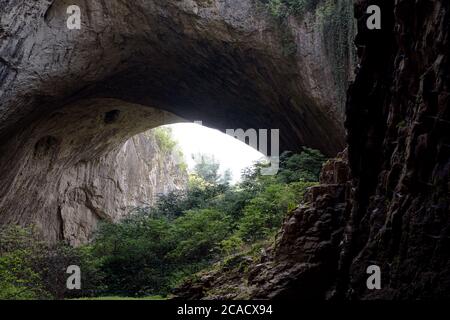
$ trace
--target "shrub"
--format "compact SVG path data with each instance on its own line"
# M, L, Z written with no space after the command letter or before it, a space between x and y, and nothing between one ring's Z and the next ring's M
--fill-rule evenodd
M300 154L284 153L281 158L279 174L275 176L261 176L260 169L265 165L256 164L245 171L242 182L232 187L215 178L208 181L198 175L191 176L188 190L160 196L155 206L136 209L129 218L115 224L102 222L92 244L74 248L62 243L50 246L39 241L32 229L11 227L0 230L0 299L60 299L102 295L129 296L167 295L172 287L194 274L218 261L225 261L240 268L241 258L251 253L257 255L279 228L287 213L300 203L306 189L317 182L324 157L316 150L306 149ZM82 271L82 291L68 291L66 287L66 270L69 265L79 265Z
M62 243L51 245L39 241L33 229L16 226L11 226L0 229L0 299L61 299L72 297L89 295L90 292L101 288L101 275L98 271L97 261L91 256L88 248L74 248ZM66 288L66 282L68 275L66 271L69 265L79 265L82 271L82 291L71 291Z
M159 127L152 130L154 132L157 143L161 150L165 153L169 153L173 151L177 145L177 143L173 138L171 129L168 127Z

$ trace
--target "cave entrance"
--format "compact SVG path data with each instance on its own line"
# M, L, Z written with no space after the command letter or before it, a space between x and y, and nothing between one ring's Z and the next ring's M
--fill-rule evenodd
M122 171L133 170L118 164L128 161L141 161L134 151L124 153L118 152L129 140L141 133L158 126L201 119L205 126L225 131L230 128L249 130L279 130L280 152L287 150L299 151L304 145L316 149L331 157L344 148L343 118L346 83L352 76L351 32L353 24L350 1L332 3L326 0L302 20L292 19L282 24L261 6L260 1L136 1L131 5L123 1L81 1L82 30L67 30L67 1L42 1L36 1L31 13L26 2L16 1L8 5L2 29L0 92L0 225L10 224L35 225L49 243L63 240L75 245L87 242L100 220L118 220L120 213L109 215L124 202L110 195L129 193L120 181ZM129 177L141 177L144 173L136 170ZM342 21L329 20L337 12ZM346 24L345 28L334 28L335 23Z
M227 174L230 183L238 183L241 179L242 171L256 162L267 159L266 155L249 145L249 140L247 137L245 143L233 135L227 134L220 131L203 126L200 120L195 123L180 123L161 127L155 130L167 130L179 146L180 150L185 155L186 166L191 173L201 159L201 155L205 155L207 159L218 165L218 174L222 176Z
M281 155L279 172L274 175L263 174L264 169L271 166L264 155L236 138L216 130L192 123L180 123L158 127L132 137L120 148L117 159L126 159L126 170L118 183L133 196L125 214L114 222L101 223L89 247L96 258L102 261L100 269L106 274L107 290L99 294L114 295L125 297L166 296L181 282L201 271L210 272L218 268L229 268L231 274L241 273L255 258L264 258L268 244L273 240L283 221L301 201L306 190L317 182L324 158L318 151L307 149L298 154L286 152ZM120 192L114 203L120 203ZM123 166L117 165L115 171L120 171Z
M102 208L116 206L107 195L115 190L113 168L108 166L117 155L117 149L130 138L149 129L177 122L202 120L205 126L225 131L230 128L265 130L279 130L280 151L289 150L297 151L306 146L320 150L328 156L333 156L345 147L343 122L346 85L352 77L353 63L350 39L353 26L351 1L335 5L324 1L302 20L292 19L281 24L255 1L208 1L199 6L191 1L148 2L141 2L130 5L120 1L83 2L80 6L83 18L82 30L67 30L67 1L39 2L31 15L25 3L17 2L10 5L11 15L6 19L2 57L0 128L0 223L36 224L50 243L66 238L71 241L81 234L83 241L87 239L92 225L108 216ZM346 24L345 28L332 28L335 23L334 15ZM101 184L94 173L107 178L108 184Z

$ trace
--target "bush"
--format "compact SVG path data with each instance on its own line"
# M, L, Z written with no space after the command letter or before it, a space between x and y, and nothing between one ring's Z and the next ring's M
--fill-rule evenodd
M219 243L228 235L230 224L226 215L219 211L212 209L189 210L185 215L174 221L174 228L172 233L173 241L176 245L174 249L168 256L176 261L183 260L187 262L194 262L200 260L210 260L217 251Z
M286 152L281 155L280 160L280 170L277 176L279 182L284 183L290 183L299 181L306 182L318 182L322 166L326 159L319 151L306 148L299 154L294 154L291 152Z
M275 183L273 184L269 184L259 195L252 199L248 205L243 210L243 217L239 223L238 234L245 242L254 242L265 238L270 235L281 226L281 222L290 209L296 206L301 200L297 193L288 185Z
M177 143L173 138L171 129L168 127L159 127L152 130L152 132L154 132L157 143L161 150L165 153L169 153L173 151L177 145Z
M314 150L306 149L300 154L284 153L281 158L279 174L275 176L263 176L259 173L264 164L257 164L245 170L242 182L234 186L222 183L220 179L206 180L198 175L191 176L188 190L161 196L153 207L137 208L129 218L115 224L102 222L92 244L73 249L63 243L50 246L40 242L31 229L11 227L0 230L0 299L59 299L107 295L122 296L132 296L167 295L176 284L219 261L237 262L244 252L259 253L279 228L287 213L300 203L306 189L316 183L324 157ZM82 272L82 291L70 291L66 289L66 270L69 265L79 265Z
M93 247L93 254L102 260L100 269L105 275L106 290L110 293L125 295L146 295L153 292L162 292L167 291L167 279L168 270L166 270L164 260L166 253L172 248L168 242L170 229L168 220L163 218L143 217L138 215L121 223L115 224L108 223L101 226L97 234Z
M0 300L20 300L39 299L50 298L50 294L45 291L43 282L40 276L33 268L29 261L30 251L26 250L15 250L11 252L5 253L0 257Z
M16 226L10 226L0 229L0 299L62 299L70 297L85 296L101 288L101 275L98 271L97 262L90 254L88 248L74 248L62 243L51 246L40 241L33 229ZM71 291L66 288L66 283L68 275L66 271L69 265L78 265L82 271L82 291Z

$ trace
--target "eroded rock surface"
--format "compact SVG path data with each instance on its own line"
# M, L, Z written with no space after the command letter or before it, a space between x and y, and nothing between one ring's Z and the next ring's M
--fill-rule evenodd
M347 237L349 245L344 253L343 265L348 268L347 277L348 285L345 292L348 296L363 299L411 299L450 298L450 77L450 41L449 37L450 13L450 1L401 1L378 1L384 12L383 29L379 32L370 32L364 28L365 9L369 1L357 1L356 11L360 29L356 41L361 57L361 69L349 93L346 124L349 144L349 162L354 178L355 193L352 198L353 206ZM380 266L383 277L383 289L374 291L367 290L365 270L372 264Z
M5 2L1 9L0 46L0 120L0 137L8 138L37 117L79 98L113 98L145 106L160 108L192 121L201 120L207 125L222 129L233 128L280 128L284 147L294 149L306 144L333 156L342 149L344 144L343 113L346 82L350 77L352 44L351 39L353 22L348 18L351 7L350 0L339 0L339 7L327 4L328 11L307 14L305 23L292 22L285 27L267 12L261 0L167 1L83 1L52 0L26 1L14 0ZM69 30L66 26L68 5L79 5L82 13L82 30ZM341 34L332 26L325 25L327 16L343 14L343 25L348 27Z
M378 1L356 0L355 4L358 29L356 40L360 61L357 76L349 91L347 106L348 162L342 158L327 164L322 175L322 184L309 192L308 201L286 219L276 243L269 256L255 260L237 257L233 269L222 268L215 273L203 275L200 279L184 285L175 293L184 298L278 298L379 299L448 299L450 295L450 51L449 33L450 17L450 2L419 0ZM368 30L366 26L366 9L371 4L380 5L383 14L382 29L377 31ZM381 268L381 290L370 290L367 286L367 268L373 264ZM353 179L343 184L347 179L349 168Z
M163 151L151 130L133 137L124 143L119 150L113 150L105 156L93 161L80 163L65 172L61 179L59 189L58 210L62 224L62 238L74 245L87 242L91 237L99 221L117 221L129 215L133 209L151 206L160 195L179 190L184 190L187 186L187 172L179 165L184 161L176 151Z
M328 161L324 167L321 178L320 185L310 188L305 196L305 203L288 215L274 245L259 257L252 257L244 255L238 255L230 259L223 265L219 265L216 270L202 275L197 280L187 282L175 290L175 297L185 299L326 299L334 295L339 277L339 263L343 242L344 228L349 215L350 207L348 201L351 183L346 153L341 153L338 158Z
M137 160L131 154L134 150L118 153L122 145L133 136L156 126L186 119L201 120L206 125L221 129L233 128L280 129L282 149L294 150L304 145L317 148L330 155L340 151L344 144L343 113L346 81L352 77L352 21L348 18L352 0L322 1L318 11L308 12L303 19L281 23L271 16L260 0L167 0L108 1L66 0L40 0L32 1L11 0L0 3L0 223L38 224L49 241L67 238L75 242L87 238L91 226L100 218L114 218L121 215L126 206L135 202L135 195L150 195L135 186L146 181L123 180L135 174L124 169L125 162ZM69 5L78 5L81 10L81 30L68 30L67 23ZM345 28L340 30L327 22L326 16L339 16Z
M135 206L153 202L157 194L185 187L187 174L177 167L179 159L176 153L165 154L159 147L152 133L139 134L149 126L154 127L179 119L163 111L133 105L110 99L102 101L100 107L98 101L86 100L57 111L27 128L18 136L3 146L6 151L0 158L0 166L2 170L0 208L0 224L12 223L24 225L36 225L47 241L67 240L74 244L87 241L98 221L104 219L115 221L128 213Z

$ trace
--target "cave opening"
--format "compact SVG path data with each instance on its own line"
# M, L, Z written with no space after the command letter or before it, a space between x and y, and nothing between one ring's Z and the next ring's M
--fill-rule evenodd
M1 47L2 61L9 62L0 66L1 97L0 148L0 225L32 225L49 244L66 242L75 248L87 243L101 222L118 221L129 208L125 200L129 194L142 195L150 205L157 197L143 189L141 182L162 188L160 194L167 196L172 189L148 176L145 172L162 169L158 177L167 178L170 168L160 165L161 158L142 158L137 151L151 153L144 136L149 129L175 123L202 120L204 125L225 132L229 129L265 154L270 152L269 167L262 166L246 173L247 177L234 188L197 179L192 202L198 201L206 193L219 209L190 207L186 210L192 217L177 224L185 246L173 251L173 259L182 256L206 257L219 248L231 258L225 267L245 266L253 254L263 254L263 240L272 236L287 214L299 204L307 188L317 182L324 156L332 157L345 148L343 126L346 83L352 79L353 59L351 33L354 23L349 19L341 21L348 27L332 32L327 17L337 12L347 19L351 8L350 1L324 2L313 8L303 21L290 20L289 24L281 23L255 1L222 2L218 1L204 2L200 7L196 1L140 2L130 5L120 1L80 3L82 31L65 30L66 0L51 2L37 1L30 15L26 4L11 2L8 6L15 15L5 15L7 23L6 45ZM126 265L128 276L152 272L144 268L139 270ZM289 166L282 175L270 174L274 168L276 174L282 161ZM152 244L163 236L149 233L145 243ZM222 235L230 225L238 234L226 238ZM251 252L243 257L232 251L238 246ZM165 221L148 220L154 231ZM179 205L178 201L165 197L166 205ZM220 245L212 247L203 240L218 241L220 235ZM157 148L162 152L172 143L165 141ZM131 204L138 212L153 208ZM312 166L306 173L300 170L300 163ZM192 234L182 228L192 223ZM201 210L198 221L192 210ZM207 231L206 239L194 237ZM234 158L241 158L244 153L239 151ZM179 163L173 163L173 168L184 167ZM127 166L132 161L140 166ZM157 276L147 281L158 281Z
M130 297L165 298L173 293L175 288L198 272L205 272L221 268L246 268L255 258L267 255L266 247L275 237L283 222L304 198L307 190L318 183L320 171L326 158L317 150L305 148L300 153L284 152L279 156L276 173L265 169L273 167L273 156L268 157L249 145L252 139L251 131L239 138L195 123L184 122L160 126L131 137L115 152L115 156L102 163L101 171L107 173L112 166L117 177L104 176L96 180L95 187L103 190L103 194L110 197L106 202L92 194L92 186L84 185L85 198L76 196L70 206L77 208L76 215L83 211L83 205L93 215L101 218L96 224L89 220L89 227L97 226L86 240L73 233L72 240L76 250L86 250L100 263L96 270L103 275L105 289L101 290L95 280L77 294L87 297ZM68 207L59 207L60 212L68 214ZM109 202L121 208L101 206ZM65 216L65 220L72 221L75 217ZM79 221L78 225L86 225L86 221Z
M240 299L313 298L329 300L406 299L444 299L450 294L449 193L449 28L449 1L439 0L394 1L384 0L144 0L129 1L41 0L28 1L8 0L0 8L0 298L53 299L95 295L106 279L113 293L125 288L130 295L158 294L159 299L177 285L176 296L187 299ZM172 165L153 155L162 154L173 145L164 133L146 135L151 128L200 120L208 127L233 133L265 153L279 140L279 160L247 170L240 182L227 184L207 172L187 182L193 186L189 195L162 190L157 197L142 190L139 179L156 168L165 180ZM82 266L85 292L72 292L64 282L68 265ZM124 195L135 193L154 200L153 204L135 206L136 214L121 220L121 212L126 212ZM368 24L373 6L379 6L376 30ZM186 164L173 162L174 180ZM158 152L142 158L137 150L150 153L152 144ZM264 133L267 139L265 151L257 144ZM167 186L150 177L145 182L155 186ZM190 278L197 270L210 267L213 260L219 264ZM98 241L90 242L94 229L99 231ZM274 165L279 174L264 175ZM141 166L126 166L131 160ZM31 230L15 226L32 226ZM97 254L103 259L90 259Z

